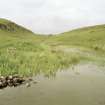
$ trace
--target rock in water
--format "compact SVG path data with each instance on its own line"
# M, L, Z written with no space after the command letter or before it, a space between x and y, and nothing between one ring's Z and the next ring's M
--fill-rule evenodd
M26 86L27 88L32 86L31 85L30 83L26 83Z

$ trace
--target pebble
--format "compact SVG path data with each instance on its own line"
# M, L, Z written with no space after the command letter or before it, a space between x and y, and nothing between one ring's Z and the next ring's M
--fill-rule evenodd
M27 88L32 86L31 85L30 83L26 83L26 86Z

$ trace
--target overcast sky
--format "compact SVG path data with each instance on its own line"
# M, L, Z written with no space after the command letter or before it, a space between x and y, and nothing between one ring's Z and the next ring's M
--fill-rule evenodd
M70 30L74 28L76 28L91 25L100 24L104 24L105 22L105 0L0 0L0 17L2 18L6 18L15 21L15 22L28 28L37 33L42 33L47 34L54 33L58 33Z

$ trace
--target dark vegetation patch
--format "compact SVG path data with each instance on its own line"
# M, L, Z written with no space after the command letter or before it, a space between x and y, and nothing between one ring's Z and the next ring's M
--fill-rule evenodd
M25 81L26 80L22 77L20 77L16 75L12 76L8 76L4 77L5 76L0 76L0 89L6 88L7 86L12 87L16 87L24 83Z

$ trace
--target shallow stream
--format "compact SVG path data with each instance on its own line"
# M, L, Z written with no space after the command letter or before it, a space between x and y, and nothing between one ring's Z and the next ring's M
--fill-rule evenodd
M60 71L56 73L56 77L47 78L42 75L39 75L35 77L35 80L39 82L36 84L32 84L32 86L28 88L24 85L16 88L7 88L3 90L0 90L0 105L105 105L105 73L104 69L91 64L85 64L81 65L78 65L72 69Z

